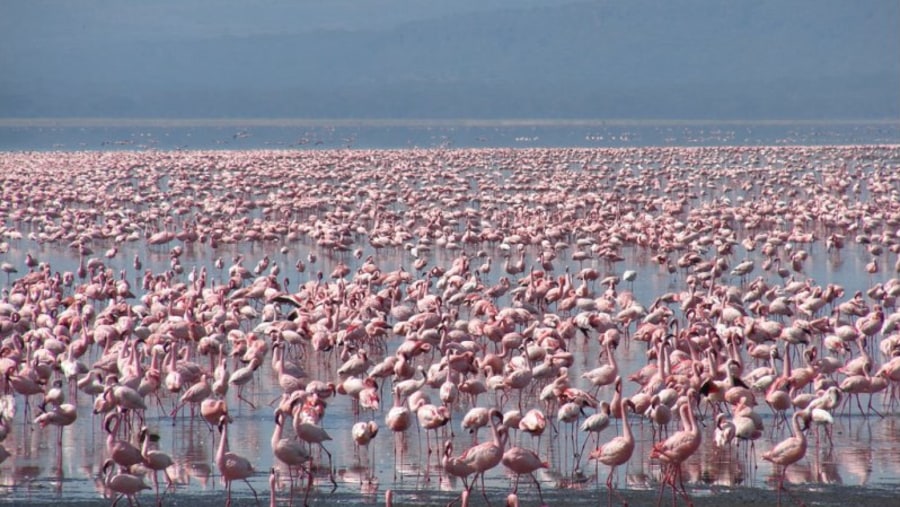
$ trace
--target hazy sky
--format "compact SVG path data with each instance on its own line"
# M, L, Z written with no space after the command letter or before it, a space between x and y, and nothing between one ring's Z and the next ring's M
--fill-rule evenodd
M532 0L292 0L288 1L176 0L131 1L3 0L0 4L0 117L122 116L127 117L314 117L444 118L451 117L818 119L823 118L900 118L900 1L772 0L749 1L693 0L552 1Z

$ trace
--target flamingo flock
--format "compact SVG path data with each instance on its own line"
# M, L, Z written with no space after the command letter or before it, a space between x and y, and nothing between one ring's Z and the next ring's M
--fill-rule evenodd
M117 502L153 489L158 506L194 479L221 478L225 503L243 482L259 505L254 479L268 479L271 505L307 502L353 482L370 495L392 466L395 486L412 474L436 488L447 484L462 505L469 505L476 482L485 501L501 496L485 486L486 476L510 478L502 497L518 505L520 476L529 476L540 504L547 489L599 488L606 472L607 503L628 504L629 485L655 484L660 505L668 487L672 504L692 505L691 488L701 485L691 462L751 474L761 459L773 466L770 480L780 502L792 469L833 447L832 426L895 416L900 386L900 166L900 148L893 146L474 150L0 153L0 253L6 278L0 303L0 464L32 457L23 435L53 427L59 475L67 435L99 433L104 444L88 473L103 496ZM164 445L177 429L194 456L190 464ZM245 430L264 421L274 432L254 448ZM402 489L387 490L385 502L399 501ZM366 469L355 480L351 461ZM367 450L393 448L388 457Z

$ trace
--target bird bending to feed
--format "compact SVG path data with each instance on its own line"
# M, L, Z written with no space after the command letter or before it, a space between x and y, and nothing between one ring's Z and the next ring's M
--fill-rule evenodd
M127 473L120 472L116 473L114 469L116 463L111 459L107 459L101 469L101 473L104 477L103 482L104 486L109 490L117 494L112 505L114 506L123 495L130 501L136 500L135 495L141 491L152 489L149 485L145 484L140 477Z

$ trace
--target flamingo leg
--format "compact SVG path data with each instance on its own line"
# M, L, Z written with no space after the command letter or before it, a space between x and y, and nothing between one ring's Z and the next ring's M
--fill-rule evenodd
M669 471L667 465L662 465L662 479L660 483L660 488L658 496L657 507L661 505L662 498L664 491L665 487L667 484Z
M677 489L675 483L676 475L678 472L673 468L677 465L671 464L672 469L669 473L669 480L672 487L672 503L673 507L676 507L677 503Z
M398 451L397 453L398 441L398 436L396 433L394 436L393 454L394 456L394 481L397 481L397 459Z
M289 506L292 506L293 500L293 489L294 485L293 466L287 465L288 474L289 480ZM274 496L274 489L272 493Z
M242 391L244 386L243 385L239 387L237 396L239 400L246 402L251 408L255 410L255 405L249 400L243 397Z
M873 395L871 393L869 396L868 404L867 406L870 411L874 411L879 417L883 419L884 415L878 411L875 407L872 406L872 399Z
M481 487L483 496L488 505L490 505L490 502L488 498L486 493L486 489L484 479L484 472L480 472L481 483Z
M859 394L855 394L854 396L856 400L860 413L860 415L865 416L866 414L861 405Z
M777 487L777 491L776 502L779 507L781 504L781 492L784 488L783 484L786 472L786 468L785 466L780 476Z
M332 462L332 456L330 452L325 448L323 444L319 443L321 449L325 452L329 459L329 477L331 482L333 486L332 493L336 490L338 486L334 477L334 470Z
M796 497L784 486L784 482L786 478L787 465L783 469L779 483L778 503L780 506L780 495L782 490L787 494L791 501L800 506L805 507L806 504L800 499Z
M156 502L158 506L161 505L159 494L158 472L155 469L153 472L153 480L156 498Z
M245 484L246 483L253 493L258 507L259 505L260 507L260 502L257 493L250 483L247 479L244 479Z
M544 502L542 494L542 490L539 481L538 481L533 473L529 473L530 477L531 477L535 484L539 494L539 498L542 505L544 504Z
M614 471L614 467L610 467L610 471L608 475L606 483L608 490L608 506L611 507L612 503L612 494L613 490L612 481Z
M657 507L661 505L662 498L665 492L665 488L668 486L669 476L669 471L668 466L665 466L659 492L658 499Z
M313 474L312 467L310 467L307 484L304 495L304 506L308 506L308 496L313 484Z
M693 504L692 500L686 490L683 479L683 475L680 465L678 471L678 476L680 487L682 497L689 506L692 506Z

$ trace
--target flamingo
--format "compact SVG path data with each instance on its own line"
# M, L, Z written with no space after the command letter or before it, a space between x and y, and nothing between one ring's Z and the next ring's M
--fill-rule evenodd
M629 406L634 409L633 401L626 400L619 405L620 411L620 417L623 422L623 434L598 447L590 453L589 460L596 460L610 467L610 471L607 477L606 484L609 492L608 498L608 502L611 506L611 496L614 492L618 498L627 506L627 502L613 487L612 478L617 467L628 462L632 456L635 446L635 442L627 416L627 412L626 408Z
M671 411L670 407L662 402L658 394L652 396L650 400L650 406L645 413L654 424L653 428L655 433L658 435L658 439L662 440L663 429L665 429L668 436L668 425L671 420ZM657 433L656 428L660 428Z
M329 476L333 485L333 489L337 489L337 484L334 478L334 470L331 453L325 447L323 442L333 440L326 430L319 426L303 419L301 406L297 406L294 410L293 417L293 427L299 439L304 441L311 445L316 443L321 450L325 452L329 460Z
M714 434L714 442L716 447L721 448L731 444L736 434L736 429L733 423L727 419L727 415L723 413L719 413L716 417L716 422Z
M461 427L473 435L473 440L477 440L477 433L480 428L488 425L490 417L490 409L483 407L472 407L464 416L461 425Z
M228 384L238 386L238 391L237 395L238 399L247 403L251 408L255 409L255 405L249 400L243 397L243 390L245 385L250 382L256 369L262 364L262 360L259 356L254 356L247 365L234 371L228 378Z
M460 457L456 457L452 456L453 450L452 440L448 439L444 445L444 452L441 463L442 467L447 474L451 476L461 478L464 485L464 490L469 490L469 485L467 481L469 476L476 473L476 469Z
M412 414L410 410L406 405L402 404L400 398L395 394L393 397L393 406L388 412L385 417L385 424L394 434L405 433L408 428L412 425ZM396 440L393 448L394 452L394 469L396 472L397 452L397 446Z
M13 391L25 397L25 407L24 416L27 421L29 409L29 400L31 396L39 394L43 395L45 392L44 387L35 379L28 375L17 372L17 368L13 363L5 372L5 377L7 389L11 387Z
M200 403L211 395L212 391L207 374L202 374L200 380L189 387L181 396L178 405L171 411L170 416L174 418L178 411L187 403L191 403L191 415L194 416L196 404Z
M231 496L231 483L235 480L242 480L246 483L253 493L259 507L259 499L255 490L247 479L253 475L255 471L251 463L247 459L228 450L229 446L228 441L228 417L224 415L219 418L220 441L215 456L215 462L225 482L227 495L226 502L226 506L230 506L232 501Z
M608 364L597 367L582 374L582 377L589 380L592 385L596 386L595 397L599 390L603 387L614 383L619 376L619 369L615 357L613 345L614 340L605 340L604 349L608 359Z
M143 458L143 464L153 471L153 480L157 503L160 504L158 478L157 471L163 470L168 487L174 484L169 474L167 469L175 463L170 456L157 449L150 449L149 444L152 441L156 441L159 439L158 435L150 434L146 427L142 427L139 433L139 438L142 442L141 454Z
M227 422L231 423L232 419L228 412L227 403L223 400L219 400L211 398L208 398L201 401L200 408L201 417L205 420L210 427L210 431L215 426L217 426L221 417L223 416L227 417Z
M379 427L375 421L361 422L363 421L354 424L351 430L352 437L356 445L368 447L370 442L377 435ZM374 474L374 466L375 460L374 451L370 462L370 466ZM369 481L371 482L374 476L373 475L369 477Z
M491 418L492 433L493 437L491 441L478 444L467 449L460 457L461 461L475 470L475 474L472 484L466 489L470 489L477 479L481 476L483 496L487 499L484 483L484 472L495 467L501 462L504 450L506 439L506 428L501 426L503 415L498 409L492 409L490 414Z
M429 460L433 452L428 435L428 431L434 430L436 435L439 428L449 423L451 415L449 409L445 406L436 406L432 404L426 403L424 399L420 399L416 406L415 411L420 428L424 429L426 433L426 443L428 447L428 454Z
M749 444L745 450L745 454L749 453L754 463L756 462L755 441L762 437L764 427L761 417L750 407L741 402L735 409L731 424L734 429L735 437L744 442Z
M151 489L140 477L127 473L114 473L113 467L117 464L111 459L107 459L104 463L101 469L101 475L104 475L103 485L109 490L117 494L112 504L114 507L118 501L123 496L127 497L130 503L134 498L136 501L135 495L141 491Z
M611 421L610 414L610 404L605 401L601 401L598 412L587 417L583 422L579 430L594 435L595 440L599 438L598 435L609 426ZM584 450L590 439L586 438L579 453L579 457L583 455Z
M543 503L543 498L540 484L534 475L533 472L541 468L549 468L549 464L545 461L542 461L534 451L516 446L505 451L502 456L501 460L502 464L516 474L515 484L513 490L513 495L517 492L519 476L523 474L527 474L532 478L537 488L542 505Z
M809 414L804 411L796 411L792 417L792 423L793 435L780 442L773 448L762 455L763 459L782 467L777 486L778 496L778 502L780 505L780 492L783 490L787 491L784 487L784 481L786 476L787 468L801 459L805 456L807 448L807 440L804 432L809 423ZM801 428L800 423L801 419L806 427Z
M271 446L273 454L276 458L287 466L290 484L291 497L289 502L293 502L293 492L294 478L293 469L297 468L301 469L310 459L309 453L305 447L297 441L292 439L282 437L284 422L284 414L280 409L276 409L275 414L275 427L271 439ZM312 474L310 469L310 480Z
M660 502L666 484L671 484L673 491L673 503L678 489L675 483L676 478L679 479L682 495L688 504L692 503L681 481L681 465L699 448L701 441L699 426L694 419L693 411L690 400L694 395L691 389L686 399L682 404L679 410L684 429L674 434L664 441L655 444L651 452L651 459L659 459L665 466L665 473L663 483L661 484L659 500Z
M543 412L538 409L529 409L523 416L518 425L518 429L534 436L540 437L546 429L547 424L547 420ZM540 446L540 440L537 445Z
M367 422L361 422L355 423L351 429L352 438L357 445L362 446L367 446L372 439L378 434L378 425L373 421L369 421Z
M111 458L114 462L122 467L127 469L132 466L143 462L143 457L140 450L129 442L122 440L116 438L122 419L121 413L111 412L105 418L104 427L108 434L106 443L108 452ZM115 425L110 429L110 424L115 420Z
M34 420L34 424L39 424L41 428L51 425L59 427L57 445L61 447L62 441L62 428L73 424L77 418L77 409L73 404L63 403L51 411L43 413Z

